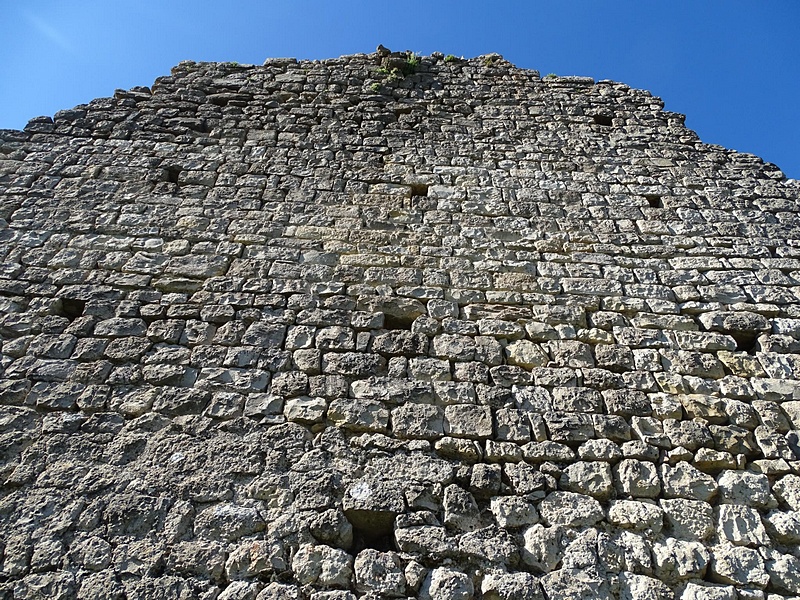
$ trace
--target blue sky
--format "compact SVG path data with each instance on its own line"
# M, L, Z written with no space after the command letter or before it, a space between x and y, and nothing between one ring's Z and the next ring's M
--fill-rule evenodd
M317 59L373 50L380 42L393 50L411 50L425 54L437 51L468 57L496 51L518 66L561 75L582 75L615 80L649 90L665 100L667 109L688 114L687 123L704 141L755 154L778 165L790 177L800 177L800 1L674 0L604 0L502 1L444 0L408 2L308 0L213 1L199 0L0 0L0 128L22 128L29 119L114 93L114 89L150 84L182 60L213 60L260 64L267 57L289 56Z

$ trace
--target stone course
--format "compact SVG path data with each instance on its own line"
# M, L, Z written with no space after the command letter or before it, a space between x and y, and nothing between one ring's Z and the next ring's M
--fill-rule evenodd
M0 130L0 598L159 598L344 600L389 598L509 600L523 598L781 600L800 597L800 185L757 157L703 143L656 97L623 84L520 70L495 54L465 60L439 54L419 56L379 51L322 61L268 60L262 66L183 62L155 82L31 121L23 131Z

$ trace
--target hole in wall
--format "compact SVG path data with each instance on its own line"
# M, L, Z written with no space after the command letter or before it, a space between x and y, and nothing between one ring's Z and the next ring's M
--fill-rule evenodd
M428 184L411 184L411 188L412 196L423 196L423 197L428 195Z
M657 195L646 195L645 197L648 203L651 208L663 208L663 203L661 197Z
M598 114L593 116L594 123L603 126L611 126L613 122L612 116L602 115Z
M86 301L82 300L62 298L61 301L61 315L71 320L75 319L82 316L86 305Z
M755 332L737 332L735 333L729 333L736 343L736 351L745 352L753 356L756 352L759 333Z
M353 535L353 540L352 553L356 554L362 550L367 549L372 549L384 552L396 550L393 532L384 533L380 535L364 535L363 531L354 530Z
M390 330L411 330L413 323L417 316L405 315L398 315L384 314L384 328Z
M178 184L179 182L179 177L181 170L180 168L175 166L165 168L165 172L166 180L171 183Z

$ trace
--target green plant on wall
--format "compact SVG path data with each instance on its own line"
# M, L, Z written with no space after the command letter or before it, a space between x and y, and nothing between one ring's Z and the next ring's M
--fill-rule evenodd
M420 64L420 56L414 52L407 52L404 60L396 61L398 60L387 62L385 58L382 66L378 68L377 72L381 77L381 81L373 84L369 87L374 91L378 91L383 84L399 82L408 76L416 72Z
M406 74L410 74L415 72L419 66L420 60L418 55L413 52L409 52L407 56L406 63Z

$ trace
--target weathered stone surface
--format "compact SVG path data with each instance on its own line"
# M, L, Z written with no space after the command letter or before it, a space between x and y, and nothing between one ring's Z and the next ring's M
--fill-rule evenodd
M749 507L736 504L723 504L718 507L718 538L727 540L735 545L747 545L751 546L768 545L769 541L758 511Z
M470 600L474 592L474 586L470 578L464 573L444 567L433 569L422 585L419 596L423 600Z
M0 478L0 597L375 600L379 598L717 598L773 600L799 595L797 545L800 541L800 295L797 287L800 186L758 158L702 143L658 98L615 82L540 75L514 67L497 55L463 59L392 52L323 61L268 60L263 66L185 62L154 83L32 121L24 131L0 131Z
M357 590L361 592L371 592L386 597L405 597L406 583L402 562L397 554L393 552L381 552L371 549L365 549L356 556L354 564L355 584Z
M322 545L306 545L300 547L292 561L292 568L299 583L345 588L349 587L351 578L353 574L353 558L342 550Z
M682 461L673 466L663 464L660 469L661 479L663 483L664 493L667 498L682 498L707 502L711 500L716 495L718 487L717 482L711 477L702 473L686 462Z
M614 468L614 484L619 494L636 498L640 497L653 498L658 496L661 490L661 485L656 467L653 463L630 458L620 461Z
M697 500L679 499L662 499L660 503L666 518L669 532L674 537L685 540L705 541L713 533L715 524L712 513L712 507L709 503Z
M763 588L767 585L769 578L762 558L756 550L733 545L723 545L713 547L713 559L710 565L711 577L714 581L741 586L747 585L757 588Z
M614 490L611 467L605 462L577 462L564 469L558 485L565 490L588 495L601 500L609 498Z
M575 527L582 526L592 526L603 518L604 514L602 507L596 499L583 495L571 492L552 492L541 502L539 509L542 519L550 525L562 525Z
M538 579L529 573L505 573L501 571L487 573L481 583L481 592L486 600L511 600L517 598L524 598L534 600L539 600L544 598Z
M664 511L658 506L644 502L627 500L620 500L612 502L608 512L608 518L610 522L616 525L627 529L640 530L648 529L657 534L661 531L663 524L663 519Z

